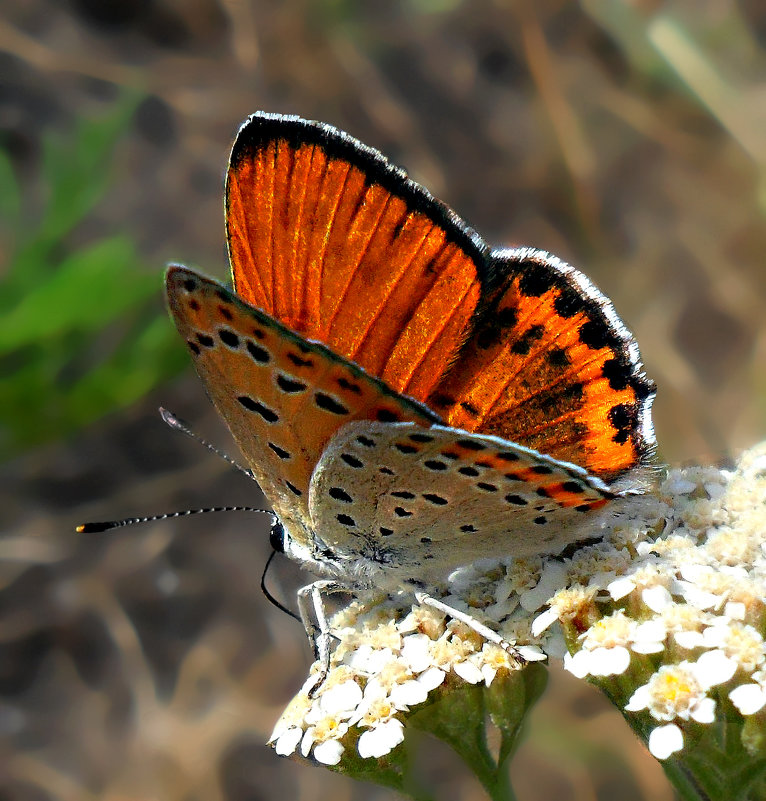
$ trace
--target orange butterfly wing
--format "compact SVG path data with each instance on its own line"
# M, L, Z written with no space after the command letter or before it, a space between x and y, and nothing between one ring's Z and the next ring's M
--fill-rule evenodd
M502 283L488 303L454 365L426 402L451 425L520 443L560 460L580 465L604 480L613 480L650 458L654 442L650 414L655 385L643 374L635 342L619 320L611 304L580 272L541 251L523 249L497 252L494 259Z
M385 381L394 391L424 399L454 359L470 328L470 322L479 300L487 247L464 223L376 151L329 126L292 117L256 114L241 129L231 155L226 194L227 228L235 291L246 301L261 308L307 338L316 339Z
M391 391L385 384L318 343L307 341L259 310L245 304L224 287L185 268L173 267L167 272L166 285L169 307L177 328L193 355L195 366L213 402L229 428L254 475L278 516L299 542L308 542L312 532L308 510L309 481L317 462L328 442L340 427L355 420L410 421L428 426L439 419L426 408Z
M384 381L391 389L427 404L452 427L498 436L580 466L610 482L649 460L654 444L650 413L655 387L644 375L635 343L606 299L581 273L540 251L524 250L491 252L472 229L376 151L328 125L290 117L258 113L245 122L234 145L227 180L227 233L236 293L309 339L316 339Z

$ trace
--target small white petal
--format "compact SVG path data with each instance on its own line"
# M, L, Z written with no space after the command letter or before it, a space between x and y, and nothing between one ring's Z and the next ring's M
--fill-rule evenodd
M624 673L629 666L630 662L630 652L624 646L618 646L611 648L600 647L593 650L590 661L591 667L590 673L595 676L601 676L618 675Z
M274 749L277 754L281 756L288 756L294 753L303 736L303 730L297 727L291 727L281 734L274 744Z
M673 634L673 637L676 643L682 648L690 650L703 646L704 642L704 638L702 633L697 631L678 631Z
M688 494L692 492L697 488L697 484L690 481L674 471L666 479L663 486L664 491L674 494Z
M316 746L313 752L313 756L317 762L326 765L337 765L340 761L342 755L345 749L343 745L337 740L330 739Z
M650 693L648 685L643 685L635 690L625 707L624 707L626 711L640 711L649 707L651 700Z
M642 641L632 644L631 650L637 653L645 654L658 653L663 651L665 646L663 642Z
M302 739L300 749L301 747L301 752L304 757L308 757L315 740L314 735L314 731L313 727L306 730Z
M564 668L578 678L583 678L589 674L590 670L590 652L583 649L571 656L568 652L564 656Z
M429 692L442 684L447 674L442 670L436 667L430 667L417 677L417 682L423 686L427 692Z
M336 715L345 712L351 711L361 702L363 695L362 691L358 684L351 679L331 688L322 694L320 698L320 706L323 712L328 715Z
M715 719L715 700L711 698L707 697L699 702L691 713L691 717L696 721L700 723L712 723Z
M635 641L660 642L664 641L666 634L666 628L662 621L657 619L652 619L639 624L635 629L633 633L633 637Z
M541 607L554 595L556 591L566 586L567 581L566 568L564 564L559 562L549 561L545 566L541 577L536 587L520 594L520 604L523 609L529 612L535 611Z
M733 620L742 621L745 619L746 607L743 602L736 602L730 601L725 604L724 612L727 617Z
M546 654L549 658L563 660L568 653L567 643L562 628L559 626L554 628L544 643L543 647Z
M410 680L394 685L391 689L390 698L395 707L400 708L407 707L422 703L426 700L428 692L426 688L420 683L414 680Z
M526 662L543 661L547 659L547 655L537 646L515 646L518 653Z
M403 643L401 653L401 657L413 673L419 673L431 666L432 660L430 652L430 638L424 634L414 634L403 637Z
M636 585L632 578L625 576L616 579L608 584L606 589L614 600L619 600L631 593L635 589Z
M532 636L537 637L556 621L558 620L558 613L552 609L548 609L539 615L534 620L531 627L531 632Z
M497 668L487 664L483 664L481 668L482 677L486 686L489 687L494 679L497 673Z
M674 724L669 724L656 728L650 733L648 746L651 753L658 759L662 760L667 758L683 748L683 735L680 729Z
M726 656L723 651L716 649L702 654L693 666L694 673L701 686L706 689L713 686L727 682L732 678L738 667L736 661Z
M726 621L721 621L719 618L715 624L706 628L703 633L704 646L710 649L719 647L725 644L729 635L729 628Z
M359 754L362 758L378 758L387 754L403 741L404 737L403 725L398 719L391 719L373 728L366 731L360 736L357 747Z
M664 586L659 585L647 588L643 590L641 594L642 600L652 611L658 613L669 606L672 602L672 597L669 591Z
M471 684L477 684L483 681L483 676L480 669L473 663L469 661L464 661L452 665L453 671L461 678L465 681Z
M754 684L746 684L737 687L728 694L732 702L743 715L750 715L756 713L766 705L766 692L760 685Z
M368 644L364 643L355 648L344 660L345 664L346 664L358 671L363 671L373 651L372 647Z

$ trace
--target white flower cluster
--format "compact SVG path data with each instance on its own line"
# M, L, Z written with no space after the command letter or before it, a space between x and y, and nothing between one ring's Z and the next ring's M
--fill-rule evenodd
M333 655L333 667L313 699L308 694L315 682L313 674L281 717L270 739L277 753L283 755L298 753L326 765L337 765L349 743L355 739L358 756L364 758L378 758L388 753L404 739L404 715L413 707L425 702L430 692L443 685L464 682L490 684L499 671L519 669L520 663L499 646L483 642L480 636L463 624L446 620L444 615L427 607L409 606L406 610L391 599L379 604L354 602L332 618L332 631L341 640ZM519 648L525 660L543 659L545 654L534 648Z
M532 643L538 643L550 658L563 658L565 667L577 676L602 682L619 681L633 691L624 710L649 714L657 723L649 735L649 750L661 760L682 748L685 726L711 723L725 695L743 717L766 708L766 644L761 633L766 630L766 443L744 454L736 471L694 467L670 471L657 492L612 503L601 523L603 538L578 549L569 557L510 558L463 567L452 575L442 601L500 632L509 641L531 644L518 647L527 661L545 657ZM395 599L356 600L332 619L331 629L340 642L332 657L332 670L314 698L309 697L313 675L283 714L270 741L281 755L299 754L326 765L337 765L346 749L354 747L361 758L384 756L401 742L407 713L439 687L442 693L463 682L490 684L498 671L519 667L505 650L483 641L473 630L428 608L401 604Z
M712 724L722 701L727 697L742 716L751 715L766 707L766 646L762 632L766 631L766 442L743 455L736 472L697 467L671 471L656 494L631 500L611 525L605 542L579 550L567 564L567 583L551 598L549 609L537 618L532 629L536 635L558 620L573 653L564 655L564 666L579 678L589 676L608 684L610 677L643 676L625 706L627 712L647 711L658 724L650 732L648 746L657 758L664 759L683 748L686 723Z

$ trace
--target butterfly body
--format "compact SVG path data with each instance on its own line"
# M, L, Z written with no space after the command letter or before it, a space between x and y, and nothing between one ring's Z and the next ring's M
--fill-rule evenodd
M436 587L454 567L483 557L520 556L559 551L569 543L597 533L594 513L621 495L641 490L654 444L650 412L655 387L644 375L636 347L610 303L582 274L541 250L491 250L466 224L376 152L332 127L292 117L256 114L245 123L235 143L227 181L227 229L235 292L180 266L168 271L167 290L171 312L207 389L285 530L284 551L316 574L350 588L413 589Z

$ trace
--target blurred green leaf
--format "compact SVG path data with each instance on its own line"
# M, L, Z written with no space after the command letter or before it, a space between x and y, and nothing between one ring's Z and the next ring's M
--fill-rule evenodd
M160 277L137 273L128 280L120 280L120 276L126 276L138 260L132 243L127 237L121 236L99 242L73 254L55 266L48 279L33 288L10 310L0 318L0 354L67 330L94 331L102 327L112 319L154 293L159 293L161 286Z
M11 240L6 268L0 287L0 373L9 378L0 397L0 458L8 458L24 448L63 435L116 408L133 402L184 366L185 357L172 326L160 304L162 281L160 271L141 270L135 242L125 234L93 239L73 249L68 242L108 190L113 179L109 168L119 139L129 125L139 97L129 92L107 116L79 121L73 134L45 138L42 163L45 203L34 221L24 219L25 200L8 156L0 150L1 210L6 221L4 237Z
M4 152L0 150L0 215L5 218L4 225L9 226L17 222L21 207L21 199L19 185L11 161Z

